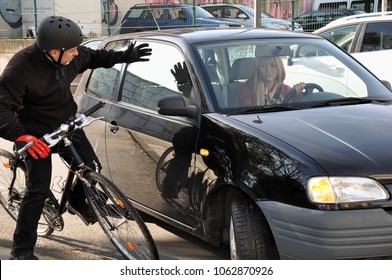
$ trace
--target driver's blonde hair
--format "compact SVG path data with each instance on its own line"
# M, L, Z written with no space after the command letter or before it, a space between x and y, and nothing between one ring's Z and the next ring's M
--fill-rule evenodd
M253 99L257 105L265 105L265 93L266 91L265 84L260 75L260 70L259 64L266 58L271 58L269 57L258 57L256 63L256 67L254 75L246 82L248 86L252 91L254 95L255 95ZM275 93L277 89L281 86L284 80L285 80L286 74L283 62L280 57L275 56L274 58L277 65L277 76L275 80L274 85L269 91Z

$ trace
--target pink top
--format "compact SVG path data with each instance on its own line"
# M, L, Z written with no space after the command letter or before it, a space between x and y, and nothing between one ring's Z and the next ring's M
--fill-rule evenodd
M239 101L239 105L242 106L253 106L257 105L255 99L254 101L255 95L249 87L245 84L240 88L239 96L240 94ZM278 89L274 95L273 100L274 104L275 102L284 100L288 95L292 89L289 85L282 84Z

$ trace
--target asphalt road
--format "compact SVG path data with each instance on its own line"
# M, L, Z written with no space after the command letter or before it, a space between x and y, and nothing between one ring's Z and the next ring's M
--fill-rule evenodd
M105 260L122 259L122 257L103 232L98 224L87 226L76 216L65 213L63 217L65 222L65 226L63 230L59 232L54 232L49 238L38 238L35 253L48 259L75 260ZM154 223L146 223L156 243L161 260L222 260L227 259L229 255L228 248L216 248L209 245L202 241L180 232L172 232L168 231ZM8 215L2 207L0 207L0 259L8 259L9 257L6 252L12 247L12 239L15 223ZM66 171L57 155L54 155L53 174L65 178ZM6 142L0 138L0 147L10 149L10 142Z

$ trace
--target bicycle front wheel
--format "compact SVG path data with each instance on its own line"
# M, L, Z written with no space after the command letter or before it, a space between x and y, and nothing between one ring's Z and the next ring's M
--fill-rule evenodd
M0 149L0 203L15 222L18 218L20 206L23 198L26 192L26 183L27 173L26 168L23 162L20 162L16 167L14 162L12 162L13 154L6 150ZM38 226L37 231L37 235L43 237L48 237L53 231L46 220L42 214ZM11 194L9 190L13 177L13 172L14 168L17 168L15 180Z
M146 225L137 210L133 207L131 203L115 184L98 172L88 172L85 176L83 181L86 195L98 219L100 226L114 245L126 259L143 260L159 259L157 249L150 233Z

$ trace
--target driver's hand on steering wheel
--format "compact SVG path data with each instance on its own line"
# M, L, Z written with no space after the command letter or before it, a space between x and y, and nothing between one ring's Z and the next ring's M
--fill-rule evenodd
M304 82L300 82L300 83L294 85L293 88L297 94L301 93L303 90L305 86L305 83Z

